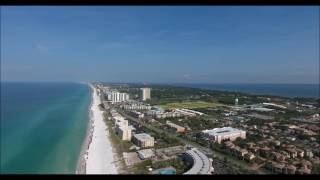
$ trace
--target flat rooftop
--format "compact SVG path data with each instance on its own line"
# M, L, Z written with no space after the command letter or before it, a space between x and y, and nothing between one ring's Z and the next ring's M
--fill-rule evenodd
M134 137L137 138L137 139L142 141L147 140L153 139L153 137L148 134L144 133L139 133L141 134L135 134Z
M189 156L191 156L194 162L194 163L191 169L190 169L186 172L183 174L210 174L211 170L211 163L207 156L200 151L195 148L194 148L191 150L186 151L186 154Z
M275 118L273 116L269 116L255 113L254 113L247 116L252 117L265 120L271 120Z
M142 157L144 158L142 159L150 157L154 155L154 153L153 149L142 149L144 150L140 150L137 152L141 158Z
M225 135L230 135L228 134L243 132L243 130L235 129L237 128L228 127L224 127L222 128L216 128L209 130L203 130L202 132L211 135L209 136Z

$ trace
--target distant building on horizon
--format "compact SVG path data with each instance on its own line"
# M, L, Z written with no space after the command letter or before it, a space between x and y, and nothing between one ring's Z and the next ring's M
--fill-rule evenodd
M235 106L238 106L238 98L236 98L235 101Z
M145 101L148 99L151 99L151 89L149 88L141 88L142 92L142 100Z

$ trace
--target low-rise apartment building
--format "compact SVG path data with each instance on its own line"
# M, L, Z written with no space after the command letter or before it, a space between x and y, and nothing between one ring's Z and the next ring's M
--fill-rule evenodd
M152 137L148 134L144 133L139 133L141 134L135 134L133 137L132 141L138 146L142 148L151 147L155 146L154 145L154 137Z

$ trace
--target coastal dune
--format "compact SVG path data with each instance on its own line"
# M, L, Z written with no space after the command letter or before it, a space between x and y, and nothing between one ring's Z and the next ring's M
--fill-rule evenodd
M101 102L96 90L93 86L90 87L93 88L93 93L91 109L91 122L92 122L90 130L90 140L89 147L85 156L85 161L86 167L85 174L117 174L117 168L113 162L115 161L114 154L112 150L112 146L110 141L108 135L107 127L103 119L103 113L98 106Z

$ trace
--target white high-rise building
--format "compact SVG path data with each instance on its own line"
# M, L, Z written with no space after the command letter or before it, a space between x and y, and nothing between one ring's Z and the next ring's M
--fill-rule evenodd
M131 139L132 134L132 130L128 125L128 121L126 120L117 120L116 123L115 131L118 136L123 140L125 140L130 141Z
M151 92L150 94L151 89L149 88L141 88L142 92L142 100L145 101L148 99L151 99Z
M107 93L107 100L109 100L110 102L111 98L111 93Z
M235 101L235 106L238 106L238 98L236 98Z
M128 101L129 99L129 95L127 93L113 92L109 92L108 94L107 92L107 97L109 101L114 102L121 102Z

